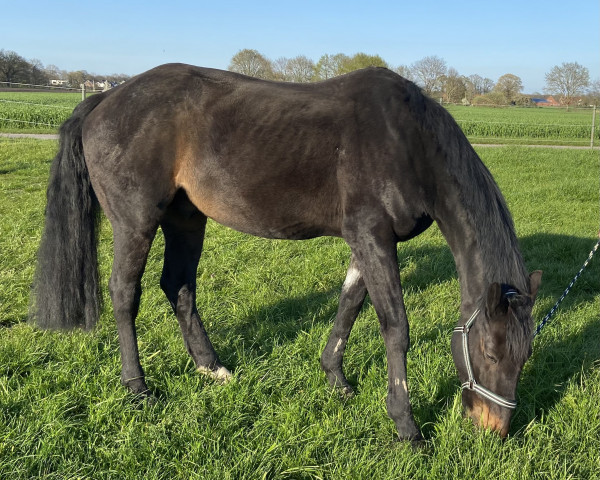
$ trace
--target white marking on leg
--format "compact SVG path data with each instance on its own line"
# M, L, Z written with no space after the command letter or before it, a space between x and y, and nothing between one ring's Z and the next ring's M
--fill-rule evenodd
M342 288L343 291L347 290L353 286L357 284L361 277L360 271L355 267L351 267L348 271L344 282Z
M206 375L222 383L227 383L233 378L231 373L226 367L222 366L215 370L213 370L207 367L202 366L197 368L197 371L202 374Z
M334 350L334 353L337 353L339 351L343 344L343 339L341 338L339 338Z

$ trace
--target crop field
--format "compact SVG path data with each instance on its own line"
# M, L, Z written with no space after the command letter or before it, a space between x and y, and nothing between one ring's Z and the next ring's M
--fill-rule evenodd
M592 119L592 109L546 107L542 108L496 107L470 107L451 105L446 107L455 119L469 139L474 143L490 143L494 142L503 143L579 145L584 146L590 146ZM598 145L600 137L600 129L596 118L595 144Z
M395 428L386 411L386 371L385 350L373 308L367 301L350 336L344 366L357 395L344 401L328 387L318 359L330 332L350 251L341 239L323 238L306 241L275 241L249 237L208 221L205 249L198 272L198 305L210 337L224 364L234 372L234 381L222 386L198 374L185 350L177 322L159 285L164 243L160 232L155 240L143 280L144 291L137 324L142 365L159 400L153 406L140 405L119 385L120 365L117 332L106 287L112 260L111 226L102 219L99 255L105 307L98 326L92 333L42 332L26 324L29 292L42 225L48 172L56 141L0 139L0 478L5 479L371 479L581 479L600 479L600 258L595 258L535 343L517 391L518 404L507 440L476 428L461 415L460 386L450 352L451 331L458 318L460 290L451 253L436 226L397 249L411 331L411 349L408 354L408 380L415 417L427 440L421 449L395 440ZM599 168L597 151L514 147L476 149L494 175L510 206L528 269L545 271L533 316L539 320L554 303L595 244L599 223Z
M0 92L0 131L16 131L55 132L58 128L70 115L73 110L81 100L81 93L10 92Z
M469 139L474 143L498 143L589 146L591 136L592 110L572 108L568 110L562 108L472 107L450 105L446 107L457 121ZM41 133L56 132L58 127L68 116L81 99L81 93L24 93L0 92L0 132L30 132ZM595 144L600 145L600 119L596 119Z

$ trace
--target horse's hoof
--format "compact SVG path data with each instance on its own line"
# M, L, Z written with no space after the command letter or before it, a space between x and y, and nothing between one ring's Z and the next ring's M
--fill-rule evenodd
M151 407L155 406L158 402L158 399L152 392L148 391L148 392L142 395L138 395L140 405L143 405L145 407Z
M343 400L348 400L354 397L355 396L355 392L354 391L350 385L346 385L342 387L337 387L337 389L339 393Z
M226 384L230 382L233 378L232 374L225 366L220 366L216 368L202 367L198 367L197 370L199 373L207 376L222 384Z
M158 398L148 389L139 392L131 391L132 398L131 403L137 408L141 408L152 407L158 403Z
M426 444L426 442L420 431L415 432L417 433L405 436L398 435L396 439L401 442L409 442L415 448L423 448Z

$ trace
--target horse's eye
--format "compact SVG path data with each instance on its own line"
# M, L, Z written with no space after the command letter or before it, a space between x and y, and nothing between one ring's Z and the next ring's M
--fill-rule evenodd
M495 357L486 352L484 352L484 355L487 360L494 364L495 364L499 361Z

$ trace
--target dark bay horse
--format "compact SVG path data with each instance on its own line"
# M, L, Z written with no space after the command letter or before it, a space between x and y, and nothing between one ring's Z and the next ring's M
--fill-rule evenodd
M268 238L305 239L324 235L341 236L352 250L332 332L320 360L330 384L348 394L353 392L341 368L349 333L368 292L379 319L388 361L387 409L402 439L420 439L409 401L406 366L409 332L396 255L396 243L416 237L436 221L453 252L461 285L461 320L452 341L452 355L463 385L463 406L476 423L507 435L520 371L530 353L532 336L531 312L542 273L526 274L510 214L494 180L450 115L412 83L385 69L369 68L320 83L297 84L269 82L222 71L177 64L157 67L112 90L84 100L61 128L59 152L53 162L48 189L45 227L38 256L32 318L41 328L93 327L99 315L96 245L96 224L100 206L114 227L114 261L109 286L118 328L122 366L121 382L138 395L150 395L139 360L135 326L141 292L140 282L153 238L160 225L165 237L164 265L160 284L176 314L186 347L199 370L225 380L231 374L218 360L195 305L196 276L207 218L240 231Z

